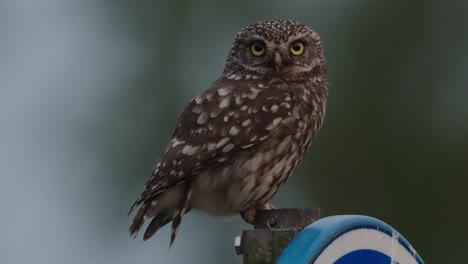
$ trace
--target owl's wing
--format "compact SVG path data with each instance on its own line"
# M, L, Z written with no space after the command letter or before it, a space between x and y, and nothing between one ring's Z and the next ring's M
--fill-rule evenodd
M266 87L259 81L244 82L238 81L224 80L215 82L210 88L192 100L180 115L173 137L161 159L148 181L142 194L132 207L131 211L145 200L156 195L173 186L183 183L203 171L213 169L220 165L233 159L241 152L254 148L272 135L285 137L296 132L291 124L295 118L293 112L295 101L294 94L280 87Z

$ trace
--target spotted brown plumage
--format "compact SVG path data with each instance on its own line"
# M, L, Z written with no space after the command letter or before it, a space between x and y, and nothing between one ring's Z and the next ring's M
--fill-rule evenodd
M130 234L136 234L143 225L146 219L153 218L144 235L145 241L163 226L172 221L171 246L175 238L184 214L193 209L220 216L240 213L246 221L251 222L257 208L270 208L268 202L302 160L312 140L322 124L326 106L327 86L325 75L325 61L319 37L312 29L294 21L273 20L259 22L243 29L237 34L221 77L206 90L190 101L180 116L170 142L139 197L132 206L130 212L140 206L130 228ZM253 52L251 47L255 41L258 45Z

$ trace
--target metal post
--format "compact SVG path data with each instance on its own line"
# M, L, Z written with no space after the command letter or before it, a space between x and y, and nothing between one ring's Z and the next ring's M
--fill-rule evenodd
M257 213L253 230L243 230L241 237L236 237L235 242L235 247L237 255L243 255L243 264L255 264L259 263L266 264L274 263L283 250L288 244L301 230L320 218L320 208L293 209L278 209L257 211Z

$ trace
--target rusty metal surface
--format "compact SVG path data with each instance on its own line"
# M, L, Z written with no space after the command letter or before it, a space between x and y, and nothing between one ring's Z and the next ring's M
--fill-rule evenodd
M243 254L243 264L274 263L283 250L288 244L301 230L320 218L320 209L316 208L308 208L306 209L279 209L259 211L257 213L254 228L253 230L243 230L239 245L238 241L235 246L238 255Z
M295 228L299 228L303 229L312 223L320 218L320 208L307 208L303 209L289 208L288 209L284 209L264 210L258 211L255 220L254 229L274 229Z

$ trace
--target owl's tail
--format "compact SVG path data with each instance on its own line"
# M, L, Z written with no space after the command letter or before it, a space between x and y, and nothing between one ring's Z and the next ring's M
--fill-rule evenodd
M156 232L167 224L172 221L171 238L170 247L173 244L181 223L183 215L191 210L189 205L192 192L190 184L186 184L183 194L176 207L168 208L157 208L160 196L154 197L143 202L134 219L130 227L129 226L130 235L136 236L138 232L142 227L146 219L154 216L144 233L143 240L146 240L153 236Z

